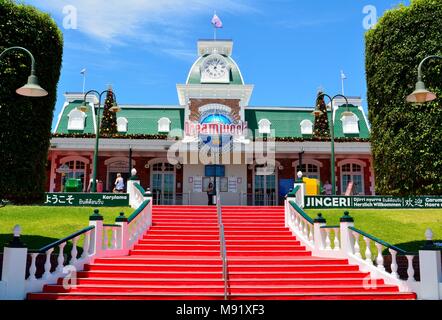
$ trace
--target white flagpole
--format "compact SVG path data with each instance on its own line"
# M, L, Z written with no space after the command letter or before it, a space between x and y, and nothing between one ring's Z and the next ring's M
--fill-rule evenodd
M341 69L341 74L342 90L342 95L345 95L344 87L344 83L345 77L343 72Z
M83 96L85 93L86 77L86 73L87 71L85 68L83 73L82 71L83 77Z

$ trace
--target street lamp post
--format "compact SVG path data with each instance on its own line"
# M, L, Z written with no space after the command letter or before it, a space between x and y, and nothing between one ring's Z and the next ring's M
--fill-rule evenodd
M111 90L106 90L100 93L95 90L89 90L84 96L83 104L79 109L80 111L85 112L89 109L88 108L86 101L87 96L92 93L98 97L98 106L96 120L96 131L95 146L94 153L93 170L93 174L91 188L91 192L96 192L97 190L96 180L97 176L98 158L99 139L100 133L100 117L101 101L103 94L111 93L114 99L114 103L110 110L112 112L118 113L121 109L117 106L115 93Z
M428 56L421 61L418 67L418 77L414 92L408 96L406 100L411 103L418 103L416 104L428 102L435 100L437 98L436 94L427 90L422 78L422 68L425 62L432 59L438 59L442 60L442 56L432 55Z
M36 71L35 65L36 67L35 59L31 52L25 48L16 46L5 49L1 54L0 52L0 59L9 52L14 51L23 51L29 55L31 59L31 73L26 84L20 88L16 89L17 94L24 96L31 97L43 97L48 95L48 92L39 85L37 76L36 75Z
M318 96L318 98L321 98L326 97L330 100L331 106L330 128L331 146L331 171L332 195L336 195L336 188L335 165L335 156L334 133L334 126L333 113L334 109L333 104L335 98L341 97L345 99L347 108L348 108L348 101L347 97L341 94L338 94L333 97L327 94L323 93ZM317 116L322 114L322 112L318 109L314 111L313 110L313 115ZM348 109L347 110L344 114L345 116L345 113L349 112Z

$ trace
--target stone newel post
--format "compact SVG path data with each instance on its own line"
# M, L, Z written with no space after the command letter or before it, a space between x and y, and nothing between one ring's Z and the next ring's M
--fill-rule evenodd
M345 215L340 218L340 225L341 245L341 249L344 254L353 253L354 238L352 235L352 231L348 228L354 226L354 219L350 216L348 211L345 211L344 214Z
M4 248L3 263L2 272L3 294L0 290L0 300L22 300L26 298L25 289L25 283L27 259L28 248L21 242L20 237L21 229L19 225L16 225L13 230L14 238Z
M95 256L99 256L103 248L103 216L99 214L99 210L95 209L93 214L89 217L89 225L96 227L92 230L90 240L91 251L91 255Z
M129 238L128 221L127 217L124 216L124 212L121 212L119 217L116 218L116 224L120 226L120 228L118 228L117 239L117 246L122 250L127 250L129 247Z
M317 217L314 220L314 240L315 250L321 250L325 249L326 245L325 233L321 228L322 226L326 226L326 220L327 219L323 218L322 213L318 213Z
M427 241L425 245L419 252L419 257L420 273L421 283L420 298L426 300L437 300L442 299L440 292L440 283L442 283L441 254L440 248L437 248L432 241L433 237L433 233L431 229L427 229L425 236Z

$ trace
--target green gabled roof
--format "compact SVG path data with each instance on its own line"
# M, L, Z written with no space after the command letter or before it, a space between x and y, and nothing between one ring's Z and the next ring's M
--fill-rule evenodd
M128 107L122 107L120 112L117 113L117 118L122 117L126 118L128 122L128 131L124 134L158 134L158 120L163 117L167 117L171 122L170 129L184 129L184 109L179 107L173 108L169 107L165 108L157 107ZM92 134L95 133L94 128L92 111L90 107L87 113L87 117L85 121L85 131L76 131L68 130L68 114L75 108L79 107L82 102L80 101L74 101L70 103L63 109L59 124L56 128L55 133L61 134L76 133Z
M81 106L83 101L77 100L71 102L62 110L62 114L60 120L56 129L55 133L78 133L93 134L95 133L94 124L94 120L91 108L86 112L85 127L84 131L72 130L68 130L68 123L69 119L68 115L72 110Z
M204 62L205 58L209 55L207 54L198 59L190 71L188 80L186 84L201 84L201 77L200 68ZM243 80L241 76L241 74L236 64L233 60L233 59L225 55L223 55L223 56L230 67L230 84L239 85L244 85Z
M258 124L261 119L268 119L271 123L271 129L274 129L276 137L303 137L307 138L310 136L301 134L301 127L300 125L303 120L309 120L314 124L315 118L312 114L313 109L282 108L274 109L274 110L270 107L265 109L260 108L256 109L245 109L245 115L248 126L253 132L257 131L259 127ZM348 109L358 117L360 130L359 134L343 134L342 118L342 114L347 109L343 106L339 107L336 111L334 127L335 138L353 137L362 138L370 138L370 131L368 127L363 113L357 106L349 105ZM331 119L331 111L328 112L329 124Z
M184 130L184 109L180 108L173 109L171 108L139 108L123 107L120 112L117 113L117 118L123 117L127 119L128 123L128 130L126 134L158 134L158 119L165 117L171 121L170 128L171 130L178 129Z

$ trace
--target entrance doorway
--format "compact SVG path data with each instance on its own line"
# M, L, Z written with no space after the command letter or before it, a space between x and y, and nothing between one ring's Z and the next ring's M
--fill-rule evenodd
M168 163L160 162L162 163L156 163L152 165L151 174L151 183L153 196L153 200L155 205L173 205L175 202L175 170L174 166Z
M278 202L277 183L276 185L277 177L275 171L271 172L267 172L264 170L256 170L260 168L264 168L264 166L255 166L254 185L254 206L277 206Z

